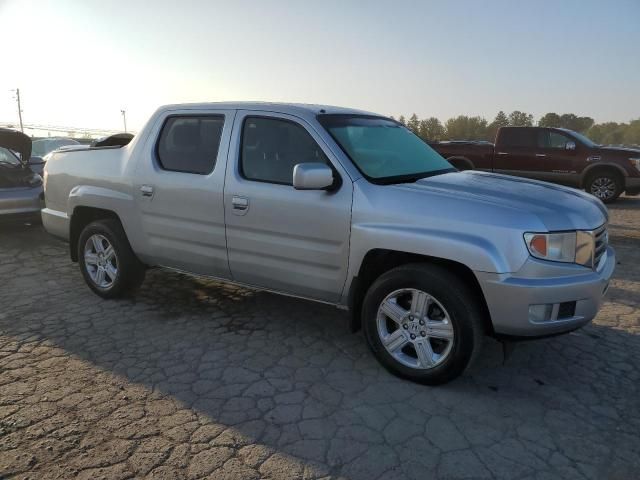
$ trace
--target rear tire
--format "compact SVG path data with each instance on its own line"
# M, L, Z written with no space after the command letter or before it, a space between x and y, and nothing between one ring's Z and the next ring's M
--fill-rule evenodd
M379 277L368 290L363 303L362 319L364 332L371 350L383 366L394 375L420 383L434 385L446 383L461 375L479 354L484 336L483 311L477 297L464 281L440 266L425 264L409 264L391 270Z
M624 189L624 179L616 172L604 170L603 171L592 174L588 177L585 186L585 190L589 193L595 196L605 203L610 203L616 200L622 193Z
M132 250L125 233L119 221L114 219L105 219L90 223L81 232L78 242L78 261L84 280L94 293L105 299L120 298L131 294L137 290L144 280L146 268L138 259Z

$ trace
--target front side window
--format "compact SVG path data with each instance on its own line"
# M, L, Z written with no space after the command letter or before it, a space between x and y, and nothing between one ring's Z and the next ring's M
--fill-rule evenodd
M160 166L165 170L187 173L200 174L208 174L212 172L215 166L222 132L224 124L224 115L208 115L206 116L174 116L167 119L161 131L157 147L157 155Z
M375 183L394 183L415 180L455 170L450 163L404 126L397 122L381 117L337 114L318 115L318 120L366 178Z
M292 185L294 166L301 163L316 162L329 163L327 158L316 142L306 130L300 125L290 121L272 118L258 117L247 117L243 124L240 164L240 170L243 177L249 180L288 185Z
M600 146L592 141L592 140L584 135L577 132L571 131L570 134L572 136L585 146L588 148L592 148Z
M553 131L545 130L539 131L538 142L538 146L541 148L565 149L568 141L574 141L563 134Z

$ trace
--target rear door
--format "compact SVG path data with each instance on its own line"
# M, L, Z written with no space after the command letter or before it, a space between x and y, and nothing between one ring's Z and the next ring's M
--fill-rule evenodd
M500 129L495 149L494 166L494 172L529 178L540 179L544 179L546 169L545 156L540 151L538 153L536 128L520 127L507 128Z
M155 130L150 136L141 158L137 160L135 179L133 190L137 202L143 239L141 253L155 264L223 278L229 278L224 218L223 192L227 153L235 110L186 110L167 113L159 118Z
M278 113L239 111L236 118L225 188L225 203L229 262L233 280L269 289L331 302L338 302L347 275L353 185L350 179L312 127L297 117ZM297 163L323 162L333 166L336 175L342 179L341 185L333 191L298 191L292 186L293 168Z

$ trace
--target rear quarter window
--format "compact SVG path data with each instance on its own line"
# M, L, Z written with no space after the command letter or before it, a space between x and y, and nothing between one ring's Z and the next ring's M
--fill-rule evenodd
M158 141L156 151L158 162L161 168L168 171L205 175L211 173L215 168L224 121L224 115L208 115L204 116L174 116L167 118L162 128Z

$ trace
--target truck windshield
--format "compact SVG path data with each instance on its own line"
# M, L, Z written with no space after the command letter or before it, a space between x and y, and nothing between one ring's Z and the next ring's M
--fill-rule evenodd
M318 120L366 178L373 183L385 184L411 182L422 178L457 170L423 141L400 123L382 117L338 114L324 114L318 116Z

